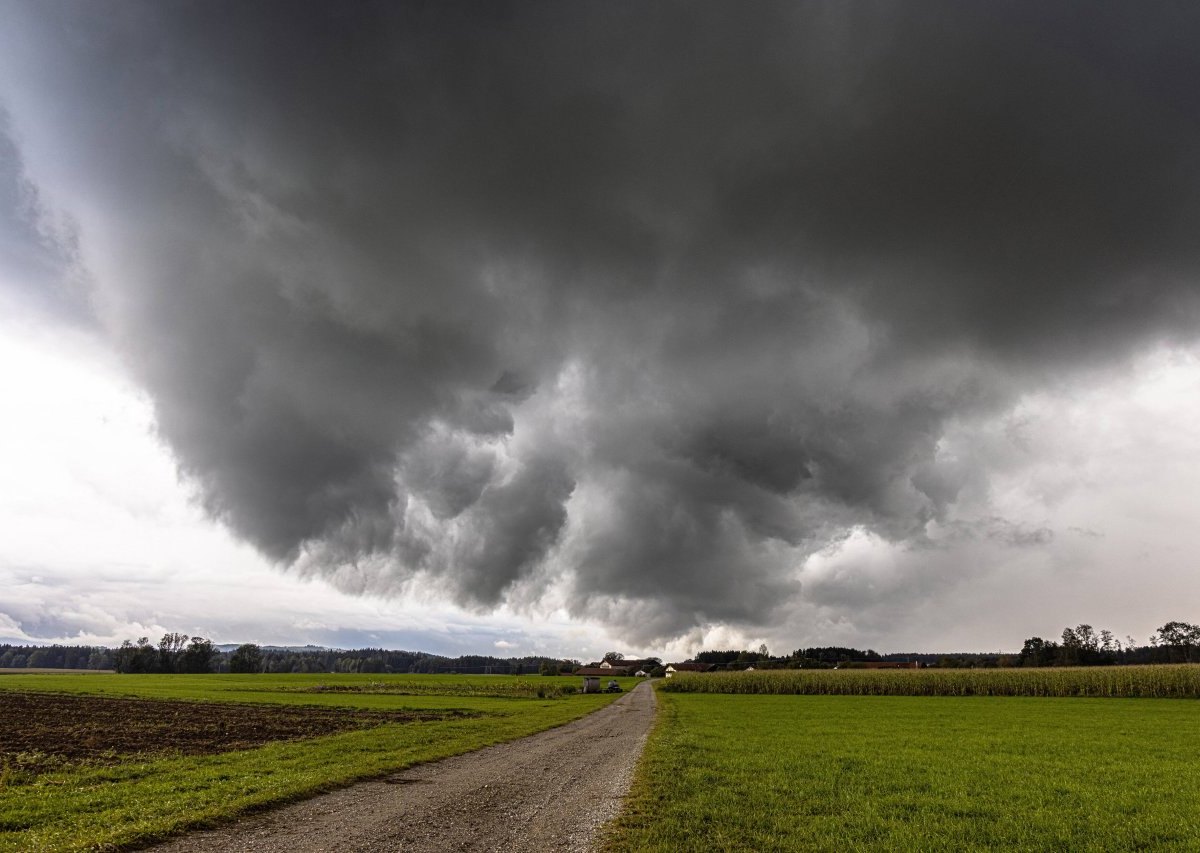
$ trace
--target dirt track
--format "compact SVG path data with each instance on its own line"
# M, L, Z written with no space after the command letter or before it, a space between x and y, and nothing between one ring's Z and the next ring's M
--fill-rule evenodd
M215 830L195 833L153 848L161 853L195 853L199 851L251 851L267 853L430 851L503 851L517 853L591 850L604 823L616 816L653 720L655 700L649 684L642 684L613 704L571 724L519 740L403 771L385 779L367 782L244 819Z

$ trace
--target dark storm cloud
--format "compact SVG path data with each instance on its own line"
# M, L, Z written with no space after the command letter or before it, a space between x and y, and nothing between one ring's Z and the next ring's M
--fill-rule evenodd
M79 266L77 237L71 220L55 216L46 208L34 183L29 180L17 141L13 136L10 118L0 104L0 275L8 292L24 310L47 313L77 325L89 326L93 320Z
M1193 5L1041 4L146 4L12 4L5 93L37 179L81 223L105 323L155 400L160 430L212 513L266 553L366 591L436 583L472 607L529 602L560 580L575 613L603 614L643 638L668 637L705 623L765 624L799 592L796 570L805 557L859 524L893 540L918 540L977 476L936 454L947 423L1000 408L1050 375L1119 359L1153 341L1193 339L1197 325L1200 14ZM1000 521L987 536L1042 542Z

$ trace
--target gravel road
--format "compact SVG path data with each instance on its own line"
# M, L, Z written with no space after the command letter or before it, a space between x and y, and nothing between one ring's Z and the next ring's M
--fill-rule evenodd
M655 699L651 686L644 682L614 703L573 723L515 741L424 765L242 819L216 829L191 834L151 848L162 853L196 853L200 851L249 851L275 853L426 851L504 851L508 853L592 850L604 824L618 814L654 717Z

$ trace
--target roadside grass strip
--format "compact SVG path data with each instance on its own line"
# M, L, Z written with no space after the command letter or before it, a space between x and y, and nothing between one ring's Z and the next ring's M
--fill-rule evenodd
M1047 698L822 696L686 694L660 692L660 716L640 764L626 808L606 846L608 853L632 851L941 850L1200 850L1200 762L1196 761L1195 733L1200 729L1200 703L1168 699L1119 701Z
M182 830L213 825L237 815L305 797L349 783L515 739L570 722L613 701L617 696L604 694L576 695L539 699L455 694L462 685L446 678L446 693L413 697L391 693L277 691L304 683L305 676L257 676L259 681L241 685L246 693L268 703L339 705L348 709L404 709L416 706L426 710L471 711L471 715L388 724L302 740L275 741L259 748L191 756L118 756L102 764L67 764L30 775L21 771L20 756L4 755L0 770L0 851L62 851L116 849L163 839ZM231 701L238 693L229 690L231 676L162 676L64 677L75 692ZM29 678L40 693L57 686L51 676ZM115 689L80 689L108 680ZM205 703L195 702L196 716L203 719ZM11 691L15 677L5 677L4 687Z
M787 670L722 673L680 673L665 682L660 689L673 693L691 693L930 696L1013 696L1200 699L1200 664L1162 665L1058 668L873 670L869 669L819 670Z

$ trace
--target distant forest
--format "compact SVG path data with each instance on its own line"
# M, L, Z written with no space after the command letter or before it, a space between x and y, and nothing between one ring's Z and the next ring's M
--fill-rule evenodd
M379 649L338 650L308 647L298 649L244 644L235 649L221 650L205 638L171 632L154 645L146 638L124 642L120 648L63 645L35 646L0 644L0 669L84 669L126 672L191 673L220 672L319 673L404 673L523 674L568 675L581 665L581 661L534 656L511 658L471 655L452 658L428 653ZM1147 644L1139 645L1130 636L1121 642L1108 630L1096 630L1088 624L1065 628L1057 641L1034 637L1025 640L1020 653L880 653L870 649L830 646L801 648L782 656L771 655L765 645L755 650L711 650L698 653L693 660L729 670L760 669L831 668L852 663L909 662L924 666L953 668L1083 666L1200 662L1200 626L1173 620L1156 631Z
M1089 666L1200 662L1200 626L1172 620L1152 634L1148 644L1140 645L1130 636L1122 642L1109 630L1095 630L1089 623L1065 628L1057 641L1034 636L1025 640L1020 653L882 653L847 647L814 647L797 649L787 656L771 656L763 646L757 652L737 650L700 652L694 660L730 669L744 669L750 666L760 669L830 668L853 662L910 662L927 666L955 668L1005 667Z
M300 649L245 644L230 650L220 650L205 638L168 633L155 646L143 637L136 643L127 641L117 649L95 646L31 646L0 644L0 669L13 668L113 670L132 673L268 672L273 673L456 673L521 675L564 668L570 673L580 662L537 657L502 658L473 655L452 658L428 653L377 649L336 650L311 647Z

